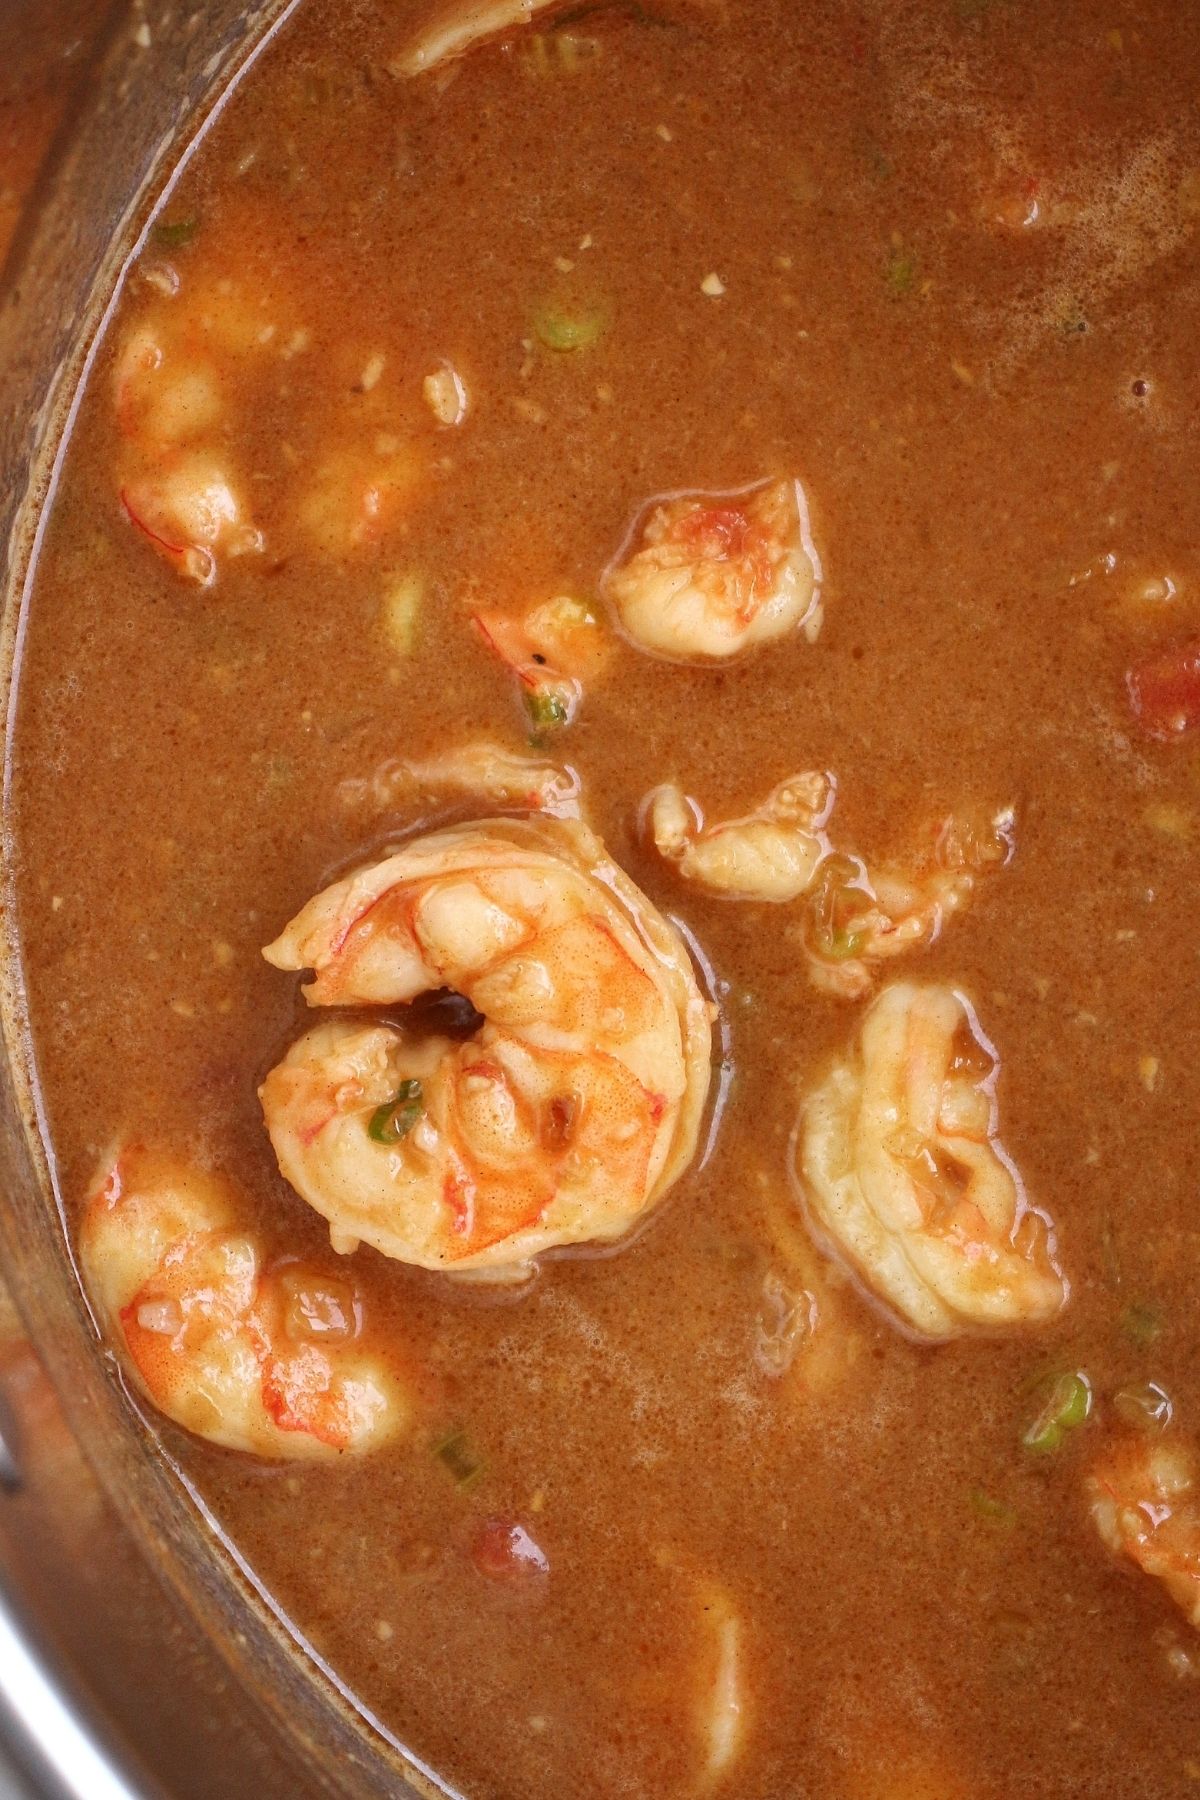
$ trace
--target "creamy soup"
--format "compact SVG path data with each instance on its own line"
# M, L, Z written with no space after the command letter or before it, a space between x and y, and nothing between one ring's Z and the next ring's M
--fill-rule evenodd
M19 669L8 837L36 1063L57 1171L95 1313L143 1417L287 1617L387 1731L469 1800L725 1794L743 1800L919 1800L1188 1795L1200 1782L1200 1384L1195 1353L1196 847L1200 830L1200 583L1195 524L1200 376L1200 31L1186 3L654 0L412 15L393 5L305 0L227 107L144 236L90 377L45 529Z

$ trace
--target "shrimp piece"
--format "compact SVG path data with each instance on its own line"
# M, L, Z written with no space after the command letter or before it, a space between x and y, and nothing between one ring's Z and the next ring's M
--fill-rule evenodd
M744 817L706 827L698 804L686 797L678 786L667 783L653 790L642 806L657 852L675 865L682 879L728 898L784 903L806 893L829 846L823 828L832 807L834 788L830 776L812 771L797 774L778 784L760 805Z
M213 1443L263 1457L312 1460L371 1451L408 1429L411 1399L385 1355L361 1342L362 1307L348 1281L328 1278L294 1258L268 1260L257 1234L242 1227L235 1193L223 1180L137 1146L127 1146L101 1171L87 1204L79 1243L89 1292L131 1375L153 1405L180 1426Z
M419 1037L404 1025L342 1018L317 1026L296 1043L259 1089L268 1129L283 1175L330 1224L334 1248L351 1249L360 1239L398 1260L501 1279L523 1278L537 1254L554 1246L621 1237L674 1183L692 1158L709 1081L710 1015L683 943L581 823L542 818L466 824L422 836L315 896L263 954L278 969L314 971L303 992L311 1005L347 1008L404 1004L430 991L454 989L483 1017L468 1041Z
M745 1742L748 1713L742 1621L727 1590L717 1582L705 1582L700 1592L705 1641L703 1645L698 1683L697 1728L704 1755L700 1792L709 1793L721 1784L738 1759Z
M340 784L339 796L349 809L367 802L380 811L417 796L431 801L444 793L462 793L488 800L500 807L564 817L579 817L581 782L576 770L512 751L482 739L426 759L389 759L368 779L354 777Z
M610 653L595 614L585 602L562 595L537 606L521 618L495 611L473 613L472 621L486 644L516 675L531 722L537 730L571 723L582 700L584 681L600 673Z
M219 559L255 553L263 549L263 536L250 517L240 482L222 442L234 388L246 366L279 349L289 316L269 290L250 292L245 281L231 277L180 280L173 274L129 325L118 349L114 374L115 410L124 448L118 465L121 504L134 527L185 577L205 587L215 581Z
M379 543L408 511L421 477L421 464L410 447L384 439L384 448L351 439L331 451L316 472L298 507L298 520L313 547L331 560L340 560Z
M890 866L871 871L858 857L831 853L821 864L807 902L801 940L815 986L839 998L857 999L872 990L876 965L936 941L948 917L967 906L980 876L1005 866L1013 853L1013 809L1006 806L982 824L969 817L945 820L939 827L930 859L912 873Z
M883 989L865 1016L857 1049L837 1060L804 1104L798 1132L802 1192L811 1224L864 1284L916 1337L944 1340L974 1327L1000 1327L1051 1320L1066 1302L1067 1286L1055 1260L1054 1235L1048 1217L1027 1201L1019 1174L998 1141L995 1081L998 1060L964 995L947 986L897 982Z
M811 643L820 629L820 561L811 536L806 498L798 480L784 479L730 496L688 495L654 502L635 536L636 550L627 544L604 578L603 589L628 637L641 648L670 660L699 663L726 659L801 627Z
M1194 1629L1200 1630L1200 1455L1192 1439L1173 1429L1160 1436L1126 1433L1108 1443L1085 1482L1092 1520L1107 1547L1159 1581Z
M760 1167L754 1175L764 1203L763 1230L772 1254L763 1279L752 1357L759 1373L811 1402L842 1392L850 1380L862 1377L867 1340L844 1273L821 1256L804 1227L791 1194L782 1192L774 1172Z
M391 73L407 79L431 71L446 62L463 55L478 43L521 28L556 0L476 0L464 5L461 0L452 0L451 4L441 6L434 18L389 65Z

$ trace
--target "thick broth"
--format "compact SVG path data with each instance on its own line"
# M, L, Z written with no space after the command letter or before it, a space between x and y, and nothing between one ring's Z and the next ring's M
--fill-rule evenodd
M429 1384L417 1438L363 1462L303 1469L252 1463L163 1427L164 1440L278 1603L375 1715L472 1800L691 1794L703 1786L684 1677L695 1648L688 1571L720 1578L748 1623L750 1727L727 1791L754 1800L823 1796L1184 1795L1200 1780L1194 1640L1158 1588L1116 1567L1087 1524L1080 1480L1087 1428L1042 1460L1021 1450L1031 1379L1048 1366L1085 1369L1098 1393L1152 1375L1195 1422L1193 1125L1200 1104L1193 883L1200 775L1194 748L1135 740L1122 673L1163 631L1120 601L1131 571L1175 579L1174 618L1195 623L1200 35L1183 0L1046 9L1016 0L610 7L574 24L597 48L574 67L537 64L522 39L477 48L446 83L385 72L402 36L391 7L310 0L221 119L170 206L182 279L222 240L293 297L310 342L284 378L253 372L229 419L277 557L229 563L210 592L187 586L128 525L115 494L111 346L101 354L49 518L20 666L10 829L34 1040L63 1196L75 1208L111 1140L136 1133L236 1174L271 1238L333 1264L323 1227L277 1175L254 1090L301 1017L298 993L258 952L320 882L415 820L346 804L341 786L395 756L489 735L520 749L528 733L509 677L468 628L471 600L588 593L648 495L802 473L825 563L826 625L719 670L664 665L621 643L562 743L613 855L694 937L714 971L732 1077L712 1151L618 1254L549 1259L532 1291L491 1299L360 1250L355 1275ZM964 800L1017 804L1017 856L915 967L965 986L1000 1052L1004 1142L1058 1223L1072 1299L1049 1331L921 1348L846 1291L855 1355L831 1383L762 1375L753 1354L772 1210L791 1208L787 1147L802 1092L858 1012L813 990L783 914L685 892L637 839L639 799L671 776L725 817L801 767L836 770L842 825L866 853L903 852L922 823ZM289 472L368 406L416 448L426 487L384 545L319 561L289 537ZM528 1597L485 1582L465 1551L485 1517L521 1518L551 1560L545 1588ZM533 314L560 293L602 308L600 341L566 356L529 348ZM378 626L382 583L398 565L426 577L414 652L397 658ZM437 434L419 399L422 377L447 357L465 374L473 410L458 434ZM460 1494L430 1447L458 1423L488 1461L484 1481ZM368 395L358 377L376 351L388 362Z

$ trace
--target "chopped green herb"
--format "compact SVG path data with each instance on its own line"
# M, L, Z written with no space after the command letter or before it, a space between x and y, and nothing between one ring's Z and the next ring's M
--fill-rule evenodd
M1023 1446L1038 1455L1057 1451L1067 1433L1083 1424L1089 1416L1092 1408L1092 1389L1087 1377L1080 1372L1069 1372L1052 1378L1042 1408L1021 1437Z
M1155 1382L1147 1381L1122 1388L1113 1397L1113 1409L1125 1422L1142 1430L1162 1430L1170 1423L1173 1415L1173 1405L1167 1392Z
M457 1428L433 1445L433 1454L451 1476L461 1492L469 1492L483 1479L487 1469L486 1462L476 1453L463 1429Z
M547 305L536 314L533 321L533 330L538 340L547 348L557 353L569 353L590 347L596 343L605 329L604 315L596 308L571 311L563 307Z
M917 262L913 254L899 246L894 246L889 255L885 273L887 285L893 296L901 297L911 292L916 282L917 274Z
M195 235L199 222L197 218L193 216L178 220L156 222L152 229L152 235L156 243L165 249L177 249L189 243Z
M1120 1315L1121 1329L1134 1343L1142 1347L1148 1346L1158 1338L1163 1328L1162 1308L1152 1302L1139 1302L1132 1302Z
M394 1098L375 1109L368 1123L368 1134L372 1140L380 1144L391 1145L400 1141L413 1129L423 1113L422 1085L419 1079L406 1079L401 1084Z
M979 1517L1004 1530L1011 1530L1017 1522L1018 1515L1016 1509L1006 1502L995 1498L980 1489L976 1489L971 1492L970 1501L972 1508Z
M567 703L560 694L548 689L539 689L525 692L525 705L535 732L540 733L561 727L569 722L570 711Z

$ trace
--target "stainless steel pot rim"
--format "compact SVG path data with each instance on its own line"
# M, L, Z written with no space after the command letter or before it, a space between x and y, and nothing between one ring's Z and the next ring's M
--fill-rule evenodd
M73 1707L63 1688L61 1674L55 1674L7 1597L0 1590L0 1737L31 1781L39 1800L142 1800L143 1791L131 1785Z

